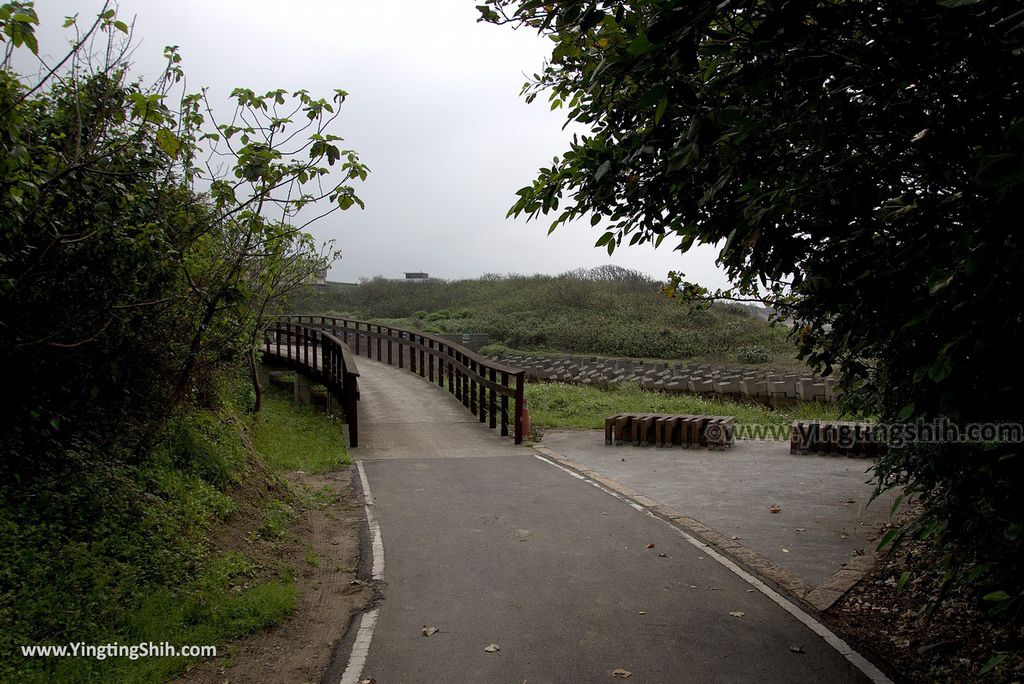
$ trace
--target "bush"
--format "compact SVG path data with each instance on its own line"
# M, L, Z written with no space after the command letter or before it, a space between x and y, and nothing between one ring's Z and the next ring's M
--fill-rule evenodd
M779 366L796 366L795 351L783 326L772 326L750 314L748 308L737 305L716 305L707 310L692 310L661 294L659 283L637 272L605 267L574 271L557 276L499 276L453 281L433 280L416 284L379 278L354 286L329 291L322 302L307 303L306 313L321 313L323 309L354 312L354 317L409 326L436 333L486 332L492 342L512 349L735 363L741 349L747 348L744 363L774 363Z
M748 345L736 348L736 358L743 363L752 364L759 364L766 363L771 360L772 356L770 352L762 346L756 345Z

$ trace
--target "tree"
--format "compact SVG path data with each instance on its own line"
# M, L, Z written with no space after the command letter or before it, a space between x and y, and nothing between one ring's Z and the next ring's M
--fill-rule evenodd
M30 478L43 461L58 469L65 449L81 439L143 445L180 404L202 399L215 373L254 358L268 317L278 314L283 297L338 256L331 245L317 246L304 228L328 213L362 205L352 185L368 175L356 152L339 147L340 138L329 131L347 94L339 89L329 101L305 92L233 90L236 107L229 121L218 122L204 92L188 92L178 50L166 48L166 69L152 86L130 77L130 27L107 6L84 28L71 16L64 26L75 32L69 53L52 65L40 59L42 78L27 82L14 71L11 61L16 48L38 53L34 29L39 21L29 1L0 4L0 36L5 44L0 79L0 359L16 392L3 394L1 444L9 456L0 467Z
M523 87L528 102L547 92L551 105L588 129L519 193L510 215L553 216L552 228L589 214L593 225L607 225L596 245L612 252L617 246L671 240L681 252L698 243L714 244L734 287L714 294L672 273L669 292L699 298L758 298L792 319L801 354L820 371L839 375L846 407L890 423L945 418L955 424L1021 422L1023 373L1018 358L1024 261L1020 216L1024 194L1024 32L1018 3L1005 0L909 0L902 2L795 0L663 0L559 2L492 0L479 7L484 21L533 28L554 41L550 60ZM1017 500L1024 476L1018 443L916 445L892 450L875 467L880 488L905 486L926 503L927 512L911 530L948 546L948 577L995 583L1009 591L993 595L999 608L1020 610L1024 562L1024 520Z

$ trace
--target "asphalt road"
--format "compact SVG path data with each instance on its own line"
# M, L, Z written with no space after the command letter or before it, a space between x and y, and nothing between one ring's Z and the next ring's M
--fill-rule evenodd
M383 684L414 682L616 682L615 669L630 671L629 682L851 682L868 680L857 667L783 607L660 520L534 456L533 450L515 447L474 421L448 394L403 371L370 362L360 362L362 446L352 454L361 461L372 490L384 548L383 597L362 677ZM438 633L424 637L423 626L438 627ZM492 643L501 647L495 654L484 651Z

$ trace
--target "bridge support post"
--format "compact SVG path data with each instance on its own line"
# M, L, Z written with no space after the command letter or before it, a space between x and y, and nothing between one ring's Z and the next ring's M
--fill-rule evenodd
M304 406L312 404L312 384L310 380L300 373L296 373L294 377L294 400L295 404Z

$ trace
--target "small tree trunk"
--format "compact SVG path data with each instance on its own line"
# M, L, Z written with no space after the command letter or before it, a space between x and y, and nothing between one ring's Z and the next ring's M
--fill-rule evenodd
M253 411L257 413L261 410L263 394L264 389L260 380L259 373L257 369L257 363L254 351L250 348L248 353L250 376L255 395L254 407Z

